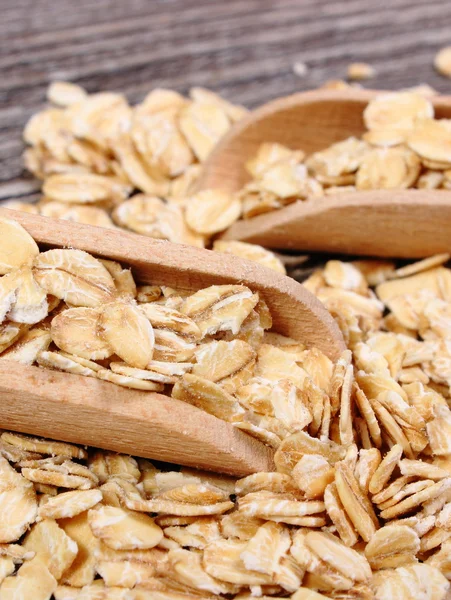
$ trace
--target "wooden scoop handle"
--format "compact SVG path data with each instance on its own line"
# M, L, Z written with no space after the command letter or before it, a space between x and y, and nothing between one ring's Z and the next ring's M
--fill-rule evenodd
M0 360L0 428L36 435L78 444L84 444L138 456L241 476L245 476L253 472L273 470L273 451L248 435L238 430L231 425L189 404L157 393L128 390L114 384L87 377L23 365L12 361Z

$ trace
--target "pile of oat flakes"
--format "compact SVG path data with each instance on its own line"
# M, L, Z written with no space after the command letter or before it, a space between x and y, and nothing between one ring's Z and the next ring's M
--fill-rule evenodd
M450 256L442 255L399 268L389 261L330 261L303 283L334 315L349 347L335 364L315 348L270 332L272 318L262 299L243 286L214 286L188 296L166 287L136 285L126 265L98 260L79 250L40 251L32 239L12 221L0 222L0 338L2 358L104 379L121 385L164 392L229 421L276 448L276 472L255 474L240 480L183 468L155 466L150 461L4 431L0 440L0 599L67 600L199 600L203 598L276 599L449 600L451 571L451 271L444 266ZM27 127L28 163L44 180L44 198L34 210L55 216L115 227L120 211L130 216L125 228L167 239L201 244L222 227L233 203L216 208L200 222L217 224L207 232L193 232L184 216L192 199L186 197L189 181L208 151L192 132L212 132L215 118L200 117L209 103L231 121L242 113L217 97L198 90L190 101L164 92L177 105L154 111L162 91L135 109L126 108L123 98L110 94L85 97L82 90L65 85L52 87L50 99L66 107L39 114ZM370 143L413 135L421 115L431 128L437 128L423 99L415 101L421 113L403 110L403 127L392 128L373 104L377 124L372 140L353 140L307 159L310 184L318 188L355 185ZM404 176L389 175L386 180L419 185L412 177L412 151L419 154L421 176L446 186L448 166L442 154L420 143L415 151L400 144L370 151L382 155L366 176L380 187L384 168L402 165ZM161 154L123 123L146 116L158 114L143 137L151 145L153 127L182 122L180 115L196 115L178 134L196 158L182 168L180 146L170 143ZM290 159L301 155L276 146L263 148L253 168L263 181L269 172L258 167L265 162L278 168L271 181L290 184ZM225 250L246 254L282 271L276 257L262 248L239 244ZM134 169L142 164L153 184L167 187L144 189ZM178 186L182 191L165 202L152 194L165 195ZM151 169L162 155L164 179ZM430 145L441 148L441 136L430 135ZM400 159L381 160L392 149ZM179 220L160 213L172 209ZM135 188L145 193L127 199ZM126 344L139 335L140 344Z
M234 195L216 189L192 192L202 164L215 144L234 122L245 115L246 111L201 88L192 89L189 100L169 90L153 90L138 106L130 107L123 96L112 93L88 94L80 88L69 84L56 83L49 88L49 100L58 106L38 113L31 118L25 129L24 138L29 147L24 155L27 168L43 181L43 197L33 209L44 215L108 227L119 227L152 237L199 246L210 245L212 236L226 229L240 218L246 219L281 208L297 201L309 201L355 190L420 188L451 189L451 125L448 119L435 119L429 90L418 89L382 94L370 102L364 113L366 130L361 139L351 137L306 157L302 149L294 151L279 144L262 144L257 154L245 165L252 180ZM222 246L214 249L246 255L246 246L235 247L221 241Z

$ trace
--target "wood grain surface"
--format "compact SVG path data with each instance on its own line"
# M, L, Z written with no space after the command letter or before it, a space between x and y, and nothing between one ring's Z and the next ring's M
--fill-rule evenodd
M450 43L451 3L447 0L393 0L389 3L376 3L372 0L228 0L224 2L212 0L1 0L0 29L0 199L29 197L38 190L38 182L23 172L21 131L28 117L45 103L45 88L53 80L71 80L84 86L91 92L102 90L124 91L132 102L140 100L149 89L156 86L166 86L185 92L193 85L206 86L250 107L254 107L275 97L315 87L329 78L344 78L347 64L354 61L368 61L377 69L377 77L371 80L371 87L389 89L426 82L442 92L451 94L451 82L435 73L432 66L434 55L439 48ZM293 73L292 66L297 61L305 62L310 71L301 79Z

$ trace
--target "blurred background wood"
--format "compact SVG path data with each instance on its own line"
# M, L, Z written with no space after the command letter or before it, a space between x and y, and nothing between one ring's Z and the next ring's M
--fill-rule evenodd
M68 80L81 84L89 91L112 90L125 92L131 102L139 101L152 87L170 87L186 93L191 86L206 86L235 101L253 107L277 96L315 87L330 79L345 78L347 64L357 61L369 62L377 69L377 76L366 83L368 87L387 89L428 83L443 93L451 93L451 81L440 76L432 69L433 58L439 48L450 43L451 4L450 0L392 0L387 8L373 0L226 0L77 0L1 0L0 45L0 199L28 197L38 190L37 182L23 172L21 131L29 116L44 105L46 87L53 80ZM294 62L304 62L309 69L301 79L293 71Z

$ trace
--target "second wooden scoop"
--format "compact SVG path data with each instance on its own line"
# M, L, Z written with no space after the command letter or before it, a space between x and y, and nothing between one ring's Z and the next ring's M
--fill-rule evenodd
M271 470L273 453L269 448L231 425L188 404L157 393L128 390L110 383L81 376L0 360L0 428L52 438L170 462L242 476L255 472ZM117 230L99 228L0 208L0 216L19 222L40 245L48 247L70 247L84 250L96 256L115 260L131 267L137 281L192 291L218 284L243 284L260 293L270 307L276 331L322 350L334 360L346 348L335 321L316 298L295 281L256 264L233 256L152 239Z
M235 223L222 237L261 244L268 247L409 258L422 257L451 250L451 193L443 190L372 190L352 192L303 202L299 201L284 208ZM300 93L273 101L251 112L249 116L235 125L219 143L205 163L198 189L217 188L232 192L238 191L249 179L244 166L248 159L255 155L260 143L277 142L294 149L301 149L308 154L321 150L338 141L364 133L363 112L368 103L379 92L358 90L346 91L316 90ZM432 100L437 118L451 118L451 99L438 96Z

